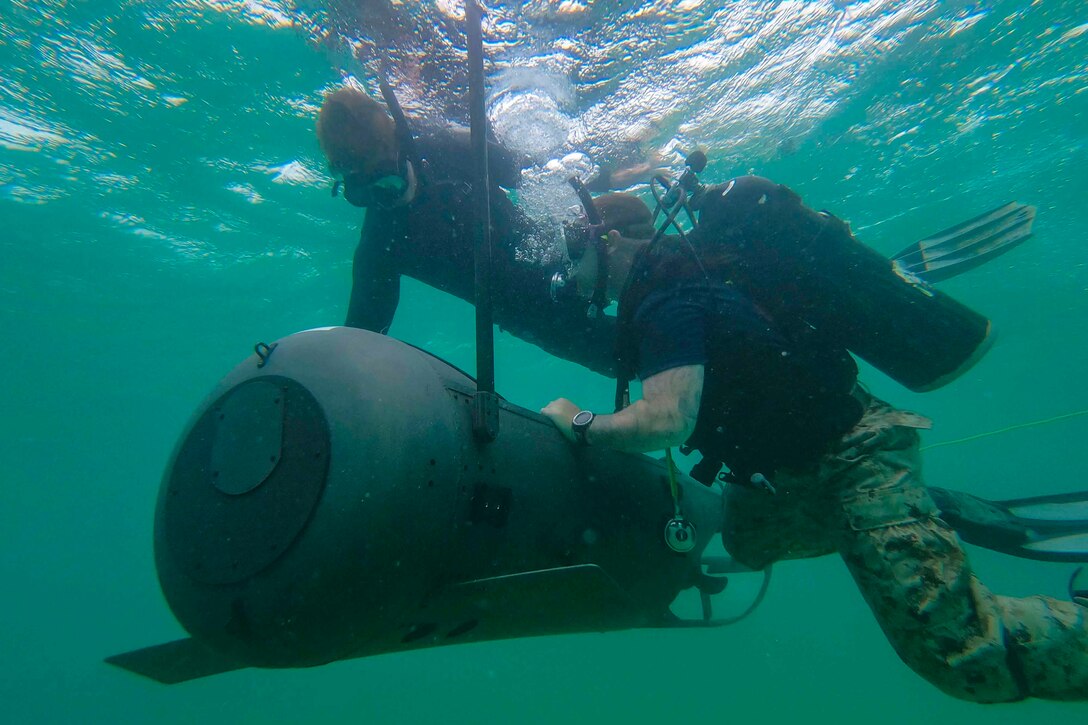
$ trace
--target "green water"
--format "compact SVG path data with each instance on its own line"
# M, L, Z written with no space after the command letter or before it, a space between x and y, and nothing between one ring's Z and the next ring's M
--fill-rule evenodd
M0 717L6 722L674 722L678 719L722 722L1017 722L1047 717L1085 718L1085 705L1038 703L983 708L945 697L898 662L837 558L782 564L763 609L741 626L714 632L643 631L480 644L346 662L307 671L243 671L169 689L111 669L102 656L182 636L159 592L151 556L152 516L161 471L186 419L208 389L258 342L343 319L360 214L329 197L312 128L321 91L340 82L342 54L314 41L326 8L264 2L0 2L0 471ZM661 99L695 99L654 123L652 145L678 136L711 149L710 175L720 178L751 169L797 188L810 204L847 217L866 240L885 251L1013 198L1039 207L1036 235L1026 246L945 288L996 321L1001 342L971 374L940 392L912 396L872 371L866 377L878 394L935 418L932 443L1088 408L1086 322L1088 318L1088 15L1082 2L1038 3L646 3L646 7L682 21L701 11L753 19L725 48L748 47L741 56L721 56L714 72L685 80L659 74ZM1088 488L1087 416L933 450L927 459L928 482L995 498ZM602 410L612 398L609 382L501 334L498 341L498 387L510 399L532 409L561 394ZM471 370L472 310L442 294L408 281L392 333ZM1069 567L1029 563L971 551L982 579L1000 593L1062 595ZM822 42L834 45L791 83L767 60ZM610 80L570 112L590 115L631 88ZM737 576L724 606L742 608L759 582ZM640 3L590 3L602 26ZM681 43L693 45L709 21L677 25ZM639 85L637 48L618 73ZM306 173L277 181L277 169L293 161ZM328 15L342 25L347 2Z

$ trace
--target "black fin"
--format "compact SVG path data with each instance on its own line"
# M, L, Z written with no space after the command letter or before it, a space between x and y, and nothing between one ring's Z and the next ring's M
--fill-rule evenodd
M941 517L958 532L962 539L972 544L1022 558L1058 562L1088 562L1088 491L999 501L991 501L960 492L930 487L928 491L939 509Z
M1084 567L1078 567L1072 574L1069 581L1068 588L1070 599L1075 603L1084 607L1088 607L1088 570Z
M968 271L1013 249L1031 236L1037 208L1016 202L1012 202L926 238L904 249L892 258L897 270L906 275L919 278L927 282L938 282Z
M206 646L190 638L186 638L120 654L105 658L107 663L165 684L174 684L240 669L246 667L217 653Z

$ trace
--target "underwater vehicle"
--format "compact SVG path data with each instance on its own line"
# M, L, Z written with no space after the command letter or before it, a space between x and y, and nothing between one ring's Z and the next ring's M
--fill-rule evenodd
M191 637L110 657L108 662L166 684L248 667L305 667L383 653L484 640L645 627L716 626L730 622L712 617L710 598L726 588L722 574L737 571L725 557L707 556L705 547L723 526L721 490L669 471L663 462L644 455L570 446L545 417L500 399L501 435L485 444L472 431L474 380L437 357L389 337L353 328L337 327L300 332L258 349L223 379L202 403L183 432L163 475L155 517L155 562L165 601ZM1018 556L1059 561L1087 561L1088 533L1083 494L1064 494L1048 512L1045 499L1033 499L1031 509L931 488L938 505L967 541ZM693 588L701 595L704 618L681 621L669 609L679 592ZM1058 519L1052 531L1041 520Z
M518 637L648 627L721 626L738 618L714 620L710 598L726 588L729 558L705 556L706 546L724 525L721 488L704 485L645 455L569 445L547 418L502 400L494 390L487 195L481 192L475 221L478 382L435 356L380 334L342 326L309 330L263 345L218 383L188 422L163 475L155 512L155 567L168 606L190 637L109 657L106 662L161 682L176 683L248 667L294 668L426 647ZM945 505L954 508L975 543L986 545L995 521L1001 551L1030 547L1035 558L1046 558L1046 532L1017 538L1008 531L1020 524L1015 501L991 506L964 494L945 492ZM488 187L480 7L466 2L476 190ZM704 609L702 619L681 620L670 609L679 592L697 589ZM1069 544L1088 533L1088 521L1060 527L1062 561L1078 555ZM1084 586L1071 579L1070 594L1082 596ZM769 568L756 603L769 583Z
M681 624L668 609L679 591L694 586L710 594L724 587L724 580L702 573L700 555L722 523L720 494L680 475L675 500L664 463L645 456L591 448L573 449L543 416L500 400L501 437L484 445L472 435L472 400L477 385L470 377L430 354L385 336L352 328L325 328L298 333L261 348L220 382L191 419L163 476L155 519L155 560L161 586L171 610L192 638L109 658L110 662L163 682L177 682L243 667L303 667L363 656L453 643L538 635Z

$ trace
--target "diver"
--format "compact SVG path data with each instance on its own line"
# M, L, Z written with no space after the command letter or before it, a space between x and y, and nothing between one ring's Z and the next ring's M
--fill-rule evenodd
M353 285L345 325L385 333L391 325L399 299L400 275L406 275L472 303L474 299L474 252L471 211L472 179L468 130L445 128L414 137L390 87L382 85L386 108L355 87L344 87L326 95L317 120L317 136L335 179L333 196L341 192L348 202L367 211L353 266ZM550 353L606 375L613 374L614 319L603 315L590 319L578 303L547 304L550 281L565 262L539 264L519 257L518 248L527 238L552 236L517 208L503 191L517 186L523 164L518 156L493 141L489 146L489 173L493 255L493 308L497 325ZM631 205L625 196L605 196L598 202L613 228L625 229L624 212Z
M687 446L703 454L704 481L725 481L724 546L736 560L757 570L779 560L839 553L896 652L909 667L951 696L979 702L1010 702L1032 697L1065 700L1088 699L1088 608L1041 596L1019 599L992 594L973 574L961 542L920 479L919 430L930 427L931 421L878 400L857 382L858 368L844 343L850 331L828 328L814 310L798 305L806 280L777 278L769 271L791 239L804 239L853 253L860 247L847 226L830 215L811 210L789 189L760 177L743 177L703 190L696 227L685 235L630 238L613 229L577 251L570 286L586 301L601 293L619 303L617 365L623 379L637 375L642 381L642 399L624 408L617 392L617 413L598 415L560 397L541 410L572 443L644 452ZM803 261L808 275L829 277L816 256ZM964 364L978 351L965 350ZM752 250L772 250L761 259Z
M343 88L326 97L318 122L318 138L348 202L368 210L356 256L348 325L378 331L387 331L396 308L401 273L469 301L473 299L472 237L467 216L471 180L463 162L469 150L468 134L457 130L437 131L414 138L389 89L383 88L389 111L357 89ZM824 439L852 426L860 442L837 455L876 461L887 446L903 444L903 469L916 470L917 447L910 442L910 424L925 424L921 418L889 410L886 415L870 414L856 422L865 392L852 386L856 370L845 351L807 346L808 368L790 355L757 359L765 337L781 346L761 309L754 312L742 295L713 301L724 292L711 285L706 304L725 304L734 322L706 353L725 354L728 343L742 340L743 359L757 382L761 366L800 386L809 371L819 372L838 394L825 396L820 380L806 380L820 391L807 410L790 410L790 388L769 391L740 377L736 366L700 368L698 356L654 381L644 359L633 365L649 382L642 404L620 418L621 422L657 399L656 382L677 377L694 389L696 381L702 398L685 400L687 417L709 421L731 412L712 408L713 398L726 389L750 396L751 412L784 406L790 426L778 428L771 417L744 436L752 452L777 453L793 448L795 459L781 462L782 472L760 475L793 501L787 472L826 458ZM495 264L494 303L497 322L513 334L553 354L613 377L620 371L615 358L616 318L605 314L588 315L577 295L559 295L547 302L563 264L539 265L518 259L515 249L526 234L540 233L502 191L518 184L519 160L494 143L490 149ZM1045 555L1035 538L1071 531L1082 535L1084 522L1026 522L1017 516L1015 502L990 502L957 492L921 488L921 482L908 476L910 494L927 506L935 498L943 520L955 526L965 540L1020 556L1059 559ZM580 236L586 249L606 230L613 258L596 275L597 253L584 254L567 288L591 300L598 293L616 300L637 247L654 234L653 218L643 202L632 195L608 194L594 202L604 219ZM743 527L745 521L759 531L761 516L771 523L795 510L759 498L745 500L746 489L730 486L730 541L749 540L751 545L732 544L739 558L757 566L774 559L835 551L828 531L813 545L804 529L765 546ZM981 257L963 252L960 243L967 237L979 242L979 224L964 223L937 237L953 251L942 273L921 261L906 272L947 276L977 264ZM726 447L704 459L736 462L720 432L735 427L699 425L703 451ZM941 666L925 663L934 655L912 650L907 627L903 654L924 671ZM564 433L570 435L573 409L555 404L550 409ZM988 218L983 225L992 239L1008 238L1009 226ZM965 567L948 586L956 592L976 585ZM652 450L662 441L626 439L618 447ZM621 306L639 324L660 296L647 295L646 312L634 316L629 301ZM905 250L904 259L924 258L928 244L920 243ZM938 529L953 553L961 551L948 527ZM603 415L586 437L594 442L608 425ZM976 600L1013 606L1012 600L994 599L979 587ZM976 688L975 699L1008 699L1008 693L994 694ZM729 200L738 199L745 184L759 190L758 182L745 180ZM658 335L681 327L679 318L657 330ZM703 314L693 299L683 312ZM1025 631L1024 640L1031 643L1037 632ZM1026 603L1043 611L1049 602ZM990 607L990 626L998 622ZM843 400L844 389L853 402Z

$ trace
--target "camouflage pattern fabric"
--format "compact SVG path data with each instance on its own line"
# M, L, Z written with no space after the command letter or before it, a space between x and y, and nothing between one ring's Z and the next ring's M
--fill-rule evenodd
M724 542L731 555L749 567L762 568L776 560L840 554L893 647L907 665L946 693L959 698L986 703L1014 701L1030 697L1064 700L1088 699L1088 608L1042 596L1018 599L993 595L974 575L957 534L940 519L921 479L918 428L929 428L929 421L864 394L868 406L863 418L813 470L802 472L779 471L773 480L778 494L730 485L725 496Z

